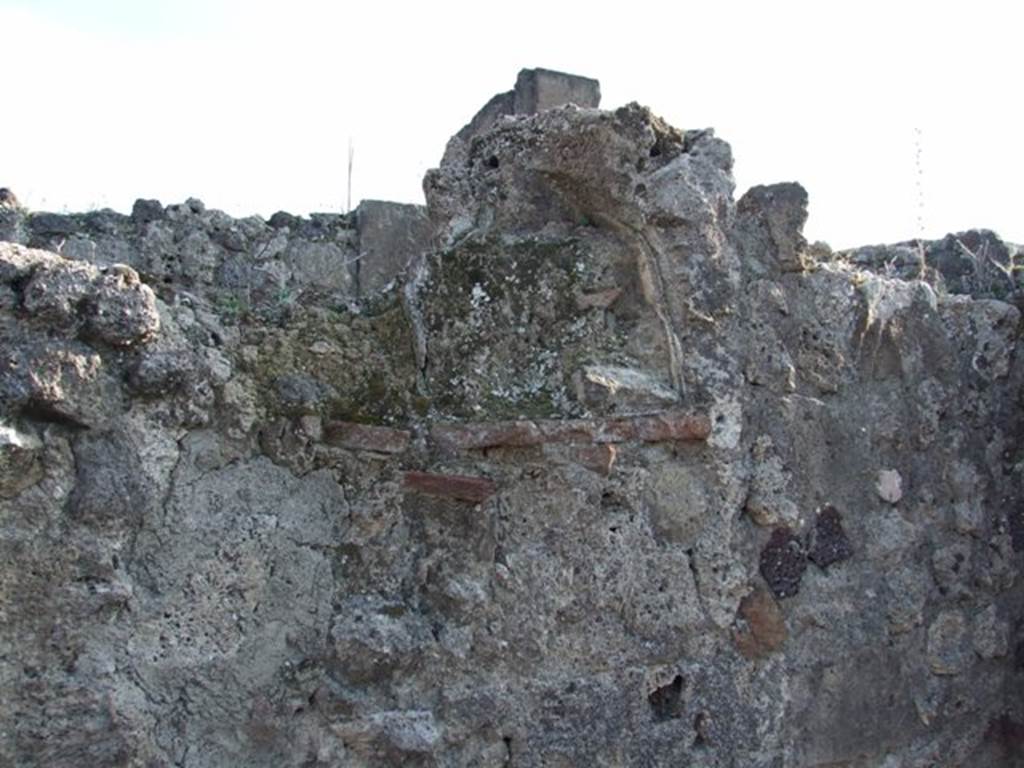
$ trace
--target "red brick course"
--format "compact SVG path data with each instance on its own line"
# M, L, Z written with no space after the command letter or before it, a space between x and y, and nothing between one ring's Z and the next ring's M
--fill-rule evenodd
M447 498L474 503L481 503L494 494L498 487L490 479L468 476L439 474L416 471L405 472L404 485L407 490L431 496Z

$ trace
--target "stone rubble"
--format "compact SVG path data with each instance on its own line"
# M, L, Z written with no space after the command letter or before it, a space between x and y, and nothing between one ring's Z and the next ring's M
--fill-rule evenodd
M0 766L572 766L699 765L708 768L1011 766L1024 765L1024 443L1020 249L985 230L837 253L802 236L809 196L795 182L755 187L735 201L730 146L706 129L680 131L636 104L601 112L596 80L530 69L456 135L424 182L427 208L366 202L355 213L234 219L193 199L174 206L140 199L130 213L50 214L0 206L0 553Z

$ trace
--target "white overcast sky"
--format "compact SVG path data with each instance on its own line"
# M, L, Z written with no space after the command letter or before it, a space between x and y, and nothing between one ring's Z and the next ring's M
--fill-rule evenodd
M445 142L494 94L511 88L521 67L547 67L598 78L606 109L637 100L681 128L712 127L734 147L737 196L751 185L796 179L809 189L811 215L806 234L839 247L939 235L972 227L991 227L1007 239L1024 243L1024 124L1021 105L1022 27L1014 2L826 2L723 2L484 2L279 2L215 0L0 0L1 95L0 186L10 186L32 209L77 210L104 206L127 211L136 197L156 197L169 204L193 196L235 215L344 210L348 140L355 146L353 197L422 202L421 177L441 156Z

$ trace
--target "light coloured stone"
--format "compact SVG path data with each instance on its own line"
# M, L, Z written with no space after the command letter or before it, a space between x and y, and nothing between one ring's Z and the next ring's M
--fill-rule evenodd
M665 409L678 403L678 394L647 372L625 367L591 365L583 368L577 375L577 391L579 399L589 406L622 414L631 413L641 413Z
M1007 654L1009 647L1009 623L999 617L999 613L995 605L990 605L975 617L973 625L973 649L983 659L990 659L1003 657Z
M886 502L892 504L896 504L903 498L903 492L902 477L898 471L893 469L887 469L879 471L875 486L876 491L881 499Z
M37 437L0 423L0 497L13 497L26 488L38 482L42 475L42 466L39 460L43 444Z

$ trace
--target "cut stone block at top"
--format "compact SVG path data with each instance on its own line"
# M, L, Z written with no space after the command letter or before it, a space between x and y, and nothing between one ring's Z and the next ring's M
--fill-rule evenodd
M514 90L514 114L532 114L560 107L570 103L585 108L597 108L601 102L600 86L598 80L541 68L520 70Z

